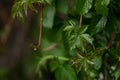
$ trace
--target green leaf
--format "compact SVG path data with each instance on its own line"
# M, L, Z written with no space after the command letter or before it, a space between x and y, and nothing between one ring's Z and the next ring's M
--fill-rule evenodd
M65 31L73 30L74 28L74 26L69 25L65 27L64 30Z
M59 62L55 60L50 63L50 68L51 72L54 72L59 66Z
M79 31L81 35L82 34L85 33L87 31L88 27L87 25L82 25L84 26L81 26Z
M60 67L56 70L55 74L56 80L77 80L76 74L73 68L69 65L67 65L61 66L63 65L59 66Z
M100 14L104 16L107 16L108 12L108 6L107 8L108 4L109 6L110 0L96 0L95 4L95 8L99 15Z
M94 0L77 0L76 3L77 9L80 13L82 15L87 14L85 13L89 13L87 12L91 9L92 5L92 1Z
M85 25L80 28L74 26L76 25L72 23L69 24L72 24L64 28L66 29L63 30L67 31L68 41L67 41L71 47L70 46L70 50L72 50L76 48L78 48L82 50L83 53L85 49L84 48L84 42L89 43L93 46L92 41L93 41L92 36L91 38L89 34L85 34L83 33L87 30L88 26Z
M70 49L72 50L76 48L76 47L79 48L84 52L85 48L84 50L84 46L81 38L79 35L71 35L71 37L69 39L69 43L71 47Z
M51 5L49 6L44 7L43 14L43 26L47 28L52 28L53 26L55 13L55 6Z
M89 78L93 78L89 80L91 80L96 79L94 78L98 77L98 72L95 70L90 70L88 73L88 75L91 77Z
M57 11L64 14L67 14L68 9L68 5L67 0L57 0Z
M120 77L120 70L119 70L115 72L115 80L118 80Z
M81 54L77 54L78 56L79 57L72 60L72 65L75 65L77 73L78 73L83 70L86 72L89 70L90 65L93 65L95 63L85 57L80 55Z
M45 0L48 4L52 4L53 0Z
M96 56L93 60L92 58L92 62L94 63L94 67L97 71L98 70L101 68L102 64L102 57L100 56Z
M19 17L21 20L22 22L24 18L23 17L23 13L22 6L23 6L21 1L16 2L13 6L12 10L12 14L13 18Z
M120 65L117 65L117 67L114 73L112 74L115 76L115 80L119 80L120 76Z
M102 29L106 26L107 20L107 18L106 17L102 17L97 23L95 27L92 29L91 34L92 35L96 34L102 30L104 30Z
M81 34L80 37L92 45L94 44L91 42L93 42L93 38L88 34Z
M49 56L42 57L39 61L37 65L36 71L39 71L39 68L45 65L47 61L48 60L53 59L57 58L56 59L64 61L68 61L70 59L63 57L59 56L47 55Z
M36 1L32 0L34 1L28 0L24 0L23 2L22 0L23 6L23 10L24 8L25 15L27 15L27 12L28 8L29 8L34 11L37 12L37 11L33 5L33 3L36 3Z

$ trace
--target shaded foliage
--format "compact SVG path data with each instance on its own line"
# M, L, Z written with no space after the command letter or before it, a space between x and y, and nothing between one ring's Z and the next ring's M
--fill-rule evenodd
M118 0L16 0L13 6L12 10L12 14L14 18L18 17L23 22L23 24L26 19L26 17L29 13L29 11L37 12L36 15L39 15L35 19L36 23L32 26L34 26L32 31L33 33L32 37L33 41L38 42L37 44L32 43L31 48L31 54L34 54L30 56L29 57L28 61L29 63L25 65L26 75L30 75L33 73L38 75L38 79L43 80L81 80L119 80L120 78L120 40L120 18L118 17L120 13L119 11L120 9L120 1ZM4 70L1 75L4 79L5 72ZM39 42L39 37L41 44L39 48L37 45ZM47 75L53 76L49 78L45 77ZM42 34L42 39L38 36ZM39 11L38 7L42 7ZM37 54L39 55L35 56L33 56ZM40 31L39 28L39 24L40 26ZM40 15L43 14L42 16Z

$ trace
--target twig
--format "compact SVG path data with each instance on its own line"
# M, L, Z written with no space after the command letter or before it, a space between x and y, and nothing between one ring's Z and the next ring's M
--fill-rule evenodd
M43 17L42 19L43 15L43 5L41 3L40 10L41 10L40 15L40 29L38 42L38 48L40 48L41 44L42 35L42 31L43 21Z
M9 34L10 36L11 28L13 27L12 24L13 26L13 21L14 21L11 16L8 18L8 22L6 23L4 32L3 32L1 41L3 46L5 45L8 40Z
M58 44L59 43L54 43L54 44L48 47L49 48L45 48L41 51L49 51L55 49Z
M106 47L106 50L108 50L112 45L115 38L115 32L113 31L111 35L110 41L109 42Z
M82 25L82 16L80 16L80 28Z

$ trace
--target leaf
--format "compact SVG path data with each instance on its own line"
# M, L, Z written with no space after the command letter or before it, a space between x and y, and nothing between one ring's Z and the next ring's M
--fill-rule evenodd
M115 80L119 80L120 76L120 65L117 65L117 67L114 73L112 74L115 76Z
M67 14L68 10L68 5L67 0L57 0L57 11L64 14Z
M80 13L82 15L87 14L85 13L89 13L87 12L91 9L92 5L92 1L94 0L77 0L76 3L77 9Z
M71 35L73 31L75 31L76 28L75 23L74 21L70 20L69 21L69 25L64 28L64 31L67 31L67 35L70 36Z
M19 17L22 22L24 18L23 17L23 13L21 1L19 1L17 2L13 5L12 12L12 14L13 18Z
M54 72L59 66L59 62L55 60L50 63L50 68L51 72Z
M91 34L92 35L96 34L102 30L104 30L102 29L106 26L107 20L107 18L106 17L102 17L97 23L95 27L92 29Z
M27 12L28 8L29 8L34 11L37 12L37 11L33 5L33 3L36 3L36 1L32 0L34 1L28 0L26 0L22 2L23 4L23 8L26 16L27 14Z
M44 66L46 64L47 60L52 59L55 57L51 55L47 55L49 56L46 56L40 59L37 65L36 71L38 72L41 66Z
M98 14L100 14L104 16L107 16L108 12L108 6L107 8L108 4L109 6L110 0L96 0L95 4L95 8Z
M76 74L73 68L69 65L67 65L61 66L63 65L59 66L60 67L56 70L55 74L56 80L77 80Z
M94 44L91 42L93 42L93 38L88 34L81 34L80 37L92 45Z
M84 42L90 43L93 47L92 41L93 41L92 37L89 36L91 35L85 34L83 33L87 30L88 26L85 25L80 28L76 27L75 28L75 24L71 23L72 24L68 26L63 30L66 30L67 31L68 41L67 41L70 45L70 47L71 45L70 50L76 49L74 48L78 48L82 50L83 53L85 49L84 48Z
M54 0L45 0L48 4L52 4L52 1Z
M55 6L51 5L50 6L46 6L43 11L43 26L47 28L52 28L53 26L55 13Z
M95 64L93 65L96 70L99 70L101 68L102 64L102 57L100 56L96 56L93 60L92 58L92 62Z
M70 59L63 57L59 56L47 55L49 56L42 57L39 61L37 65L36 71L39 71L39 68L45 65L46 64L47 60L54 59L56 58L63 61L68 61Z
M81 54L77 54L78 56L79 57L72 60L72 65L75 65L77 73L78 73L83 70L86 72L87 72L91 64L92 65L95 63L85 57L80 55Z
M82 40L79 35L71 35L70 40L69 38L69 43L71 47L70 49L72 50L76 48L76 47L81 49L83 53L85 49L84 50L84 46Z
M119 70L115 72L115 80L118 80L120 77L120 70Z
M84 26L81 26L79 31L80 33L81 34L86 32L88 28L88 26L86 25L82 25Z
M74 26L69 25L65 27L64 30L65 31L73 30Z
M34 11L36 12L38 11L34 8L33 3L44 3L46 1L42 0L19 0L14 2L16 3L14 4L12 10L13 18L17 17L20 18L21 22L22 21L24 20L24 16L23 14L24 12L27 16L27 12L28 8L29 8Z
M94 80L97 76L98 78L98 72L95 70L90 70L88 73L88 75L91 77L89 78L93 78L89 80Z

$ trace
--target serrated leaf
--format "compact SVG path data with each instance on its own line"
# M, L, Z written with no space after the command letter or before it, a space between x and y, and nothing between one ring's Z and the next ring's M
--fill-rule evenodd
M85 49L84 46L84 42L90 43L93 47L92 41L94 40L89 36L91 35L85 34L83 33L87 30L88 26L85 26L87 25L80 27L82 28L74 27L75 25L71 23L71 25L66 27L67 28L63 29L67 31L68 41L67 41L71 47L70 46L70 50L72 50L76 48L78 48L82 50L83 53Z
M12 12L13 19L14 18L19 17L23 22L23 15L22 4L21 3L23 2L19 1L17 2L13 5Z
M77 80L76 74L73 68L69 65L64 65L63 67L62 65L56 70L55 74L56 80Z
M36 12L38 11L34 8L33 4L36 3L45 3L45 1L43 0L16 0L14 5L13 6L12 10L13 18L17 17L21 19L23 22L24 19L23 14L24 12L27 16L27 12L28 8L29 8L34 11Z
M34 4L29 5L28 7L35 12L39 12L37 10L33 5Z
M50 6L46 6L43 11L43 27L50 28L54 27L53 26L55 13L55 6L51 5Z
M83 69L87 72L89 68L89 65L93 65L94 63L94 62L90 60L85 57L80 55L81 54L78 54L78 58L73 59L72 64L76 66L77 72L78 73Z
M80 37L92 45L94 44L91 42L93 42L93 38L88 34L81 34Z
M90 9L91 9L93 0L78 0L76 1L77 9L80 13L82 15L86 14L86 12L87 14Z
M104 15L102 16L107 16L108 12L108 6L107 8L108 4L109 6L110 0L96 0L95 4L95 8L98 13Z
M71 47L69 48L72 50L76 48L76 47L81 49L83 53L85 49L84 48L83 42L82 41L79 35L71 35L70 40L69 38L69 43Z
M64 29L64 31L68 31L73 29L75 27L70 25L68 27L67 25Z

